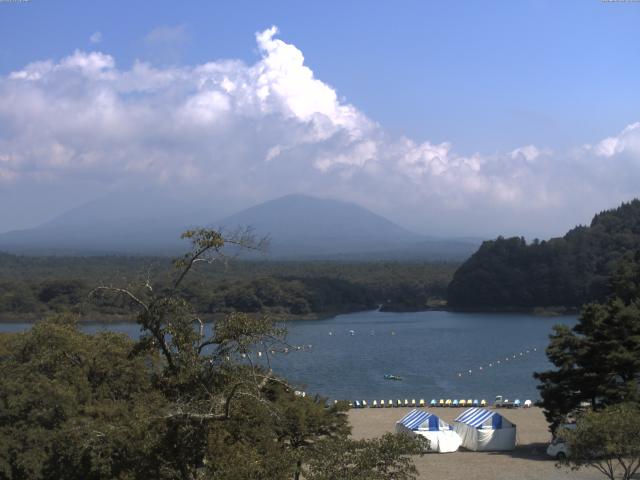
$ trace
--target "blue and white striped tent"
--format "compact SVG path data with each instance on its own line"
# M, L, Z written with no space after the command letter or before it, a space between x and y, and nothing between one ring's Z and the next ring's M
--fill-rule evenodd
M487 424L491 420L491 427L497 429L501 428L503 417L496 412L481 408L475 407L465 411L454 420L456 422L460 422L476 428L489 426Z
M414 409L396 423L396 431L399 433L404 433L423 436L429 440L429 451L442 453L455 451L460 447L461 439L451 426L432 413Z
M459 434L462 439L462 446L468 449L476 451L485 451L514 450L516 441L516 426L497 412L482 408L472 408L465 411L454 420L454 429Z
M398 422L410 430L425 430L429 431L452 430L453 428L434 414L424 411L415 409L410 412Z

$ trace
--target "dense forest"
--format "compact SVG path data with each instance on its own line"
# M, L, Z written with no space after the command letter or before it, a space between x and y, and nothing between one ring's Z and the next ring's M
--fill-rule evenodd
M499 238L484 243L456 272L446 292L449 307L464 309L513 309L544 307L563 307L573 309L591 301L602 301L609 292L608 279L625 254L637 250L640 246L640 200L636 199L617 208L596 215L589 226L579 226L568 232L564 237L527 243L524 238Z
M380 304L384 310L398 311L423 309L443 304L447 286L457 265L448 263L362 262L295 262L245 261L237 259L232 261L203 265L181 285L182 293L203 315L235 312L254 313L259 312L282 318L291 317L316 317L337 313L377 308ZM161 290L171 282L172 264L166 257L42 257L18 256L0 253L0 318L38 318L45 314L72 310L80 313L87 319L128 313L127 305L101 302L99 298L88 301L90 292L98 286L125 285L134 290L144 288L149 278L155 279L153 288Z

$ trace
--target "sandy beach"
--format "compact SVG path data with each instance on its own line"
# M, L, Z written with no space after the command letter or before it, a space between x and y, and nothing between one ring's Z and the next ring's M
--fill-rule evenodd
M601 474L592 469L573 471L565 467L557 469L555 460L545 455L545 450L551 438L542 410L536 407L527 409L511 409L499 410L505 417L517 425L517 448L510 452L470 452L462 449L454 453L441 454L431 453L415 459L421 479L516 480L527 480L594 479L603 478ZM396 408L368 409L352 409L349 413L349 419L353 429L353 436L358 439L375 437L394 430L396 421L404 416L411 408ZM464 410L461 409L437 408L427 409L449 423Z

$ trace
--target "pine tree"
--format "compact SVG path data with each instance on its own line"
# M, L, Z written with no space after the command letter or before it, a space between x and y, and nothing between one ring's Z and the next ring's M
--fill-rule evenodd
M611 282L611 296L603 303L593 303L584 307L578 323L571 329L564 326L556 326L546 353L557 369L534 374L541 383L539 387L546 416L554 429L573 412L579 409L581 402L588 402L596 409L609 405L625 402L637 402L640 398L639 386L640 376L640 251L633 256L625 256Z

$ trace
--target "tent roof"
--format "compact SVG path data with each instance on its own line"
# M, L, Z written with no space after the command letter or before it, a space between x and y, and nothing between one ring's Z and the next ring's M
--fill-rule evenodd
M425 422L429 422L430 426L433 422L435 427L441 424L446 428L450 428L447 424L431 413L415 409L410 412L407 415L397 422L412 430L418 430ZM437 430L439 428L434 428Z
M484 422L491 418L495 416L502 418L500 414L496 412L481 408L472 408L465 411L454 420L454 421L462 423L474 427L478 427L484 424Z

